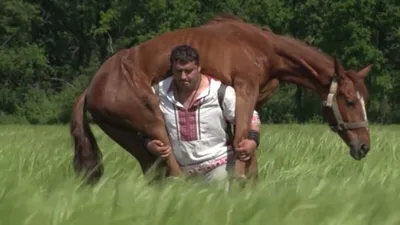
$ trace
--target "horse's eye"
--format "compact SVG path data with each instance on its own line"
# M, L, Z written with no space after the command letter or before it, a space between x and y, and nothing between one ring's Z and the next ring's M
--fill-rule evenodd
M346 102L348 106L353 106L354 104L355 103L351 100L347 99Z

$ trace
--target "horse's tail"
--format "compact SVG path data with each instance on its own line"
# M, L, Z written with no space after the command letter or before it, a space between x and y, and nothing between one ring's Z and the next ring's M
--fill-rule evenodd
M82 175L86 178L88 183L95 183L99 180L103 173L103 167L101 161L102 156L92 131L89 125L86 115L86 102L87 88L75 101L72 110L72 117L70 123L70 134L73 138L74 146L74 151L73 166L75 171L78 175Z

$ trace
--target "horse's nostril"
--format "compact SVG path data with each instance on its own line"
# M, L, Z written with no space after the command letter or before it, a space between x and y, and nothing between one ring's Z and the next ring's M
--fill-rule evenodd
M369 151L369 147L365 144L363 144L362 143L361 148L364 152L368 152Z

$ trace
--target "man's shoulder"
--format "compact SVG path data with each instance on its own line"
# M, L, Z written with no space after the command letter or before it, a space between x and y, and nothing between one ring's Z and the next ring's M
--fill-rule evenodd
M157 82L152 85L153 87L159 85L157 86L162 86L168 84L170 84L172 80L173 77L171 76L168 77L163 79Z
M165 95L168 91L170 88L173 77L171 76L170 76L152 85L152 87L155 92L155 93L159 93Z
M211 82L210 83L210 89L212 97L211 98L217 99L220 106L222 106L226 100L230 101L235 98L235 92L234 88L230 85L227 85L223 83L219 80L209 77Z
M219 82L218 87L218 91L217 89L218 95L224 94L222 95L226 96L230 96L235 95L235 89L230 85L223 84L222 82Z
M210 87L212 90L217 91L221 89L226 90L230 92L234 91L233 87L230 85L223 84L220 80L213 78L209 76L208 76L210 79L211 80Z

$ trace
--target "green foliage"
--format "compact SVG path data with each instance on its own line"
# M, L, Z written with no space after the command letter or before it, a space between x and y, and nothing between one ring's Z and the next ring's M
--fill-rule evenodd
M131 47L167 31L199 25L219 13L230 12L238 15L247 21L271 28L274 32L293 36L318 47L325 52L339 56L346 68L358 70L369 64L374 64L372 72L366 80L371 96L368 102L369 119L373 122L382 123L400 123L400 5L397 1L367 0L362 1L350 0L337 1L307 0L298 1L288 0L223 0L219 1L203 0L186 1L180 0L170 0L130 1L126 0L72 1L52 0L48 1L18 0L5 0L0 2L0 113L1 123L25 122L38 124L63 123L68 121L72 102L87 84L100 64L112 54L121 49ZM268 123L305 122L322 122L321 116L320 99L294 85L283 85L278 93L260 110L263 121Z

